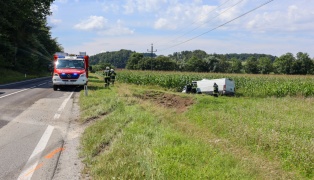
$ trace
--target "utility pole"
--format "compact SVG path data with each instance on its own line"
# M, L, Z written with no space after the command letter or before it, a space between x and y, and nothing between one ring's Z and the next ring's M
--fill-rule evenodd
M147 48L147 51L151 53L151 71L152 69L153 54L155 52L157 52L157 48L154 52L153 48L153 44L151 44L151 48L150 52Z

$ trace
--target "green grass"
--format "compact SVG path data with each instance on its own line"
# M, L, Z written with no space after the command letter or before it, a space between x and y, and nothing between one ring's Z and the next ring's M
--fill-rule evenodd
M9 83L21 81L31 79L42 77L46 77L52 75L48 73L46 74L36 75L32 75L26 74L26 77L25 74L18 72L6 69L1 69L0 67L0 84L4 84Z
M243 146L255 153L261 154L270 159L280 159L283 169L288 170L296 170L306 177L313 177L314 158L313 127L313 117L311 112L314 104L314 99L294 98L290 97L282 98L229 98L223 97L212 100L208 98L200 97L199 102L189 113L189 119L200 126L206 128L212 133L228 140L235 144Z
M80 96L81 116L81 123L93 122L91 126L86 129L81 140L82 144L81 154L86 165L85 172L89 173L93 179L309 179L313 178L313 122L311 114L314 101L312 98L294 98L290 97L280 98L251 98L241 97L237 98L223 97L216 98L203 95L189 95L178 93L172 93L182 97L195 99L195 103L187 112L179 113L173 109L157 105L155 100L140 99L139 94L156 92L170 93L157 86L137 86L118 83L108 89L103 89L103 81L96 76L92 74L89 85L89 96Z
M130 83L140 85L157 85L164 88L175 91L180 92L187 83L192 81L199 80L206 78L208 79L225 78L230 78L235 81L236 91L236 96L257 97L286 97L288 96L297 97L301 96L306 97L314 97L314 76L304 76L268 75L235 74L206 73L180 72L135 71L124 70L118 72L117 78L119 82Z

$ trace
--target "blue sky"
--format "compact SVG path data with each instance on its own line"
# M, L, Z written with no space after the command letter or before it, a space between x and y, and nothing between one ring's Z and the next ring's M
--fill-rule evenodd
M140 52L147 52L153 43L157 55L166 55L187 50L191 51L200 49L209 53L264 53L279 56L289 52L295 54L299 52L307 52L313 59L314 53L314 0L274 0L264 6L245 15L244 14L270 0L56 0L51 7L52 15L48 17L48 24L51 28L52 36L64 47L64 51L70 53L77 53L84 50L90 55L108 51L117 51L124 49Z

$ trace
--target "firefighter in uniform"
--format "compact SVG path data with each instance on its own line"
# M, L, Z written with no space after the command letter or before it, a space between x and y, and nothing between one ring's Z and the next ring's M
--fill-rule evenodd
M215 83L214 82L213 89L214 87L214 91L213 95L216 97L218 97L218 85Z
M103 76L104 74L105 87L109 87L110 82L110 78L111 74L109 67L105 67L107 68L104 70Z
M110 73L111 73L110 76L111 82L113 86L115 81L116 75L116 74L113 68L112 70L111 68Z
M189 82L186 86L186 93L191 93L192 89L192 84L190 83Z
M197 84L196 83L192 83L192 87L191 91L192 93L196 93L197 91Z

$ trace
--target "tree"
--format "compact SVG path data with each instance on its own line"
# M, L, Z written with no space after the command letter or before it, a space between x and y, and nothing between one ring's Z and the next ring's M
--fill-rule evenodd
M291 74L293 72L292 69L292 65L295 60L295 59L292 53L287 53L283 55L278 58L276 58L273 65L274 67L275 72L281 74Z
M51 14L50 10L50 6L53 0L39 0L35 1L23 0L12 0L7 2L1 1L0 4L1 8L0 15L0 54L3 54L1 59L5 58L5 61L1 61L5 68L13 68L18 71L24 72L26 71L39 72L47 69L46 67L51 61L52 54L62 48L56 41L56 39L52 39L50 33L50 29L47 25L46 17Z
M205 60L200 59L194 56L193 56L185 63L184 70L187 71L200 72L204 72L208 71L208 66Z
M219 72L219 59L215 56L209 56L207 62L208 60L208 68L210 72Z
M298 64L297 67L299 69L293 69L294 72L299 72L296 74L301 74L305 75L306 74L310 74L312 71L313 65L314 67L313 61L312 61L307 53L298 52L296 56L296 64Z
M242 65L241 61L235 58L232 58L230 61L230 66L228 72L233 73L240 73L242 69Z
M249 57L246 61L246 64L244 65L244 69L246 73L257 74L258 74L258 64L257 59L253 56Z
M268 57L262 57L258 59L258 63L257 65L259 73L264 74L270 74L268 73L272 72L273 67L272 66L272 62L270 58Z
M139 63L141 60L142 58L143 60L143 55L140 53L134 53L129 57L129 61L128 59L126 67L127 69L136 70L140 69L139 64Z
M161 70L166 71L175 70L176 68L176 62L172 60L168 57L164 56L159 56L154 59L155 63L153 64L155 64L154 69L157 70Z
M134 51L122 49L118 51L104 52L94 55L90 57L90 64L93 65L100 63L109 63L114 65L115 67L120 68L125 68L128 60L132 53L136 53ZM145 57L145 56L142 52L141 54Z
M219 59L218 64L218 72L224 73L228 72L228 71L230 68L230 64L229 63L225 58L224 56L223 58Z
M199 59L203 59L207 57L207 53L205 51L201 50L196 50L192 52L193 56Z
M154 67L155 63L155 62L153 58L146 56L145 58L145 56L141 59L140 59L138 67L139 67L139 70L151 70L152 68L153 65Z

